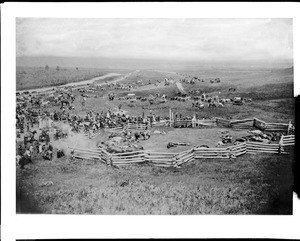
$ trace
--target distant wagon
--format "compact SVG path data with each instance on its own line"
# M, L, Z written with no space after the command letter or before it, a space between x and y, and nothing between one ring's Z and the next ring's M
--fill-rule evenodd
M128 100L135 99L135 94L133 93L129 93L128 95L127 93L127 98Z

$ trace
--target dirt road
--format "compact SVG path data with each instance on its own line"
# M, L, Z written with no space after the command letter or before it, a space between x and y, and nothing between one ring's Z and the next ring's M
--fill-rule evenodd
M121 77L109 82L110 83L116 83L122 81L127 78L134 74L138 73L139 71L140 70L136 70L134 71L129 73ZM107 84L105 83L101 83L97 84L97 86L101 86ZM105 76L108 77L112 77L110 76Z
M102 80L107 78L121 75L122 74L114 73L110 73L99 77L97 77L87 80L76 82L72 82L64 85L47 87L42 88L38 88L20 91L17 91L21 93L22 93L26 91L30 92L34 91L39 92L44 92L53 90L53 88L59 88L75 86L79 86L83 87L86 85L91 84L98 80ZM138 72L140 70L136 70L132 72L117 79L110 82L111 83L118 82L123 80L133 74ZM107 83L99 83L101 84L96 84L99 86L106 84Z

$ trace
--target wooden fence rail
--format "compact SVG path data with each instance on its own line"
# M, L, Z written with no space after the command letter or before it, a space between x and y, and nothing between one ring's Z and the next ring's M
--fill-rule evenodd
M236 120L230 121L230 125L232 128L239 129L248 129L252 127L253 127L254 121L253 119L245 119L243 120Z
M130 129L140 129L144 130L148 128L149 126L145 124L136 124L128 123L125 127L125 128Z
M231 127L230 121L222 118L216 118L216 122L218 126Z
M264 152L267 153L279 153L280 144L279 146L279 144L273 145L275 144L265 144L254 142L248 142L247 145L247 152L250 153Z
M196 120L195 123L195 127L206 126L217 126L216 120Z
M286 146L295 145L295 135L286 135L288 136L283 136L282 139L282 146Z
M170 125L170 121L162 121L158 122L152 123L152 127L160 127L169 126Z
M209 120L202 119L204 120L198 119L186 120L180 119L164 120L150 124L138 123L127 123L126 125L112 128L105 128L105 130L112 132L120 132L124 129L131 129L144 130L153 127L171 126L174 127L189 127L193 128L206 127L213 127L217 126L222 127L238 129L250 129L252 126L260 130L270 132L286 132L286 134L289 134L291 129L293 129L291 122L287 123L268 123L261 120L257 118L250 119L236 120L228 120L221 118L216 118Z
M68 147L72 150L72 157L81 159L98 160L108 165L131 165L139 163L147 163L155 166L166 167L178 167L186 163L199 159L233 159L246 153L253 154L259 153L282 154L287 154L282 147L287 146L294 145L295 139L295 135L288 135L286 136L282 136L278 144L268 144L264 143L247 141L236 145L220 148L211 148L197 147L178 153L168 153L149 151L142 150L123 153L109 153L101 148L94 148L88 149L72 147Z

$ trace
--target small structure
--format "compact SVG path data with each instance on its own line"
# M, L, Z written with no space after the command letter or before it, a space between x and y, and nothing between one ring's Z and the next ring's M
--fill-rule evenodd
M127 99L132 100L130 99L135 99L135 97L136 97L134 93L130 93L128 94L127 95Z

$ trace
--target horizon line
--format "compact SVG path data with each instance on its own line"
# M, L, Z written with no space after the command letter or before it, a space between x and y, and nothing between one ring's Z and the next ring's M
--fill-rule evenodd
M129 60L127 59L134 60L156 60L165 61L186 62L242 62L240 61L246 62L250 62L263 61L272 62L289 61L293 62L294 60L293 58L279 59L263 59L265 58L257 59L225 59L221 60L217 59L216 60L210 59L186 59L168 58L157 58L137 57L116 57L96 56L89 56L91 57L85 56L66 56L46 55L24 55L22 56L16 56L16 58L69 58L90 59L107 59L112 60L116 59L123 60Z

